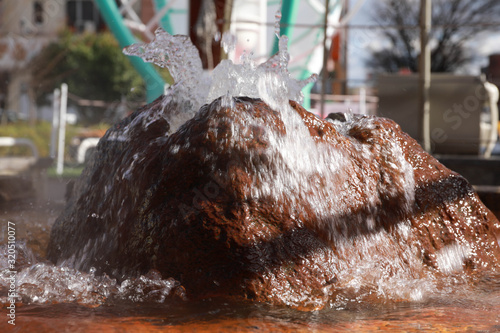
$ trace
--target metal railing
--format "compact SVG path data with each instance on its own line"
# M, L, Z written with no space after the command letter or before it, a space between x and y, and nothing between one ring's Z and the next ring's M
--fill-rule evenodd
M22 146L26 146L30 148L33 156L38 160L39 154L38 150L32 141L28 139L24 138L2 137L0 137L0 146L5 147Z

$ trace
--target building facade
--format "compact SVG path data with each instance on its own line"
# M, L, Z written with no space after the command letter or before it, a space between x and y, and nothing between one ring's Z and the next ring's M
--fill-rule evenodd
M0 106L1 120L5 121L8 116L20 119L36 119L38 115L33 90L37 83L32 80L34 74L30 65L30 61L41 52L44 47L55 40L62 29L68 28L76 32L95 32L104 29L104 25L97 8L92 0L0 0Z
M50 42L56 38L59 31L65 26L66 14L66 5L65 0L26 0L10 1L0 0L0 108L4 117L8 114L20 118L36 118L36 105L34 104L31 78L32 74L29 67L30 61Z

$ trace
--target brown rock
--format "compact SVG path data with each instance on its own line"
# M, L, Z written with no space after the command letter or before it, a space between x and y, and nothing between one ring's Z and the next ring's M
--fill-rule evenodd
M169 115L175 113L176 105L165 98L152 103L109 130L98 145L94 159L75 186L66 208L53 227L48 252L49 260L84 270L94 267L119 279L156 269L164 276L178 279L186 289L188 297L229 296L313 309L338 302L340 298L381 289L380 284L397 279L411 285L430 276L468 275L485 270L496 271L500 268L499 222L481 202L465 179L444 167L390 120L366 117L327 121L320 120L292 101L290 110L278 114L260 100L238 98L233 108L222 107L220 99L204 106L195 116L170 135ZM410 294L392 290L400 299L411 298Z

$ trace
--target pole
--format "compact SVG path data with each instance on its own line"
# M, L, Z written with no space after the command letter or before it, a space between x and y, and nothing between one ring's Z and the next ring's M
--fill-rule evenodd
M56 156L57 142L57 136L59 127L60 99L60 89L56 88L54 91L53 96L53 103L52 126L51 130L50 153L50 157L54 160Z
M359 113L363 115L365 115L367 114L366 103L366 89L365 87L361 87L359 91Z
M160 20L161 25L163 29L169 33L169 34L174 35L174 31L171 23L170 22L170 15L171 9L168 9L165 14L164 14ZM165 6L169 6L170 5L166 3L166 0L155 0L154 2L156 13L159 13Z
M66 83L61 84L61 100L60 105L59 128L59 133L57 161L56 172L58 175L62 175L63 171L65 138L66 124L67 99L68 95L68 87Z
M431 56L429 42L429 36L431 25L431 6L432 8L431 0L421 0L420 15L420 30L421 52L419 62L419 76L420 104L422 112L421 125L420 131L423 147L427 152L431 152L430 131L430 103L429 96L431 76Z
M329 4L329 0L326 0L325 5L324 25L323 27L324 31L323 46L323 54L322 77L321 94L320 115L322 119L325 117L324 111L325 107L325 103L326 85L328 76L327 65L328 55L329 53L327 47L327 28L328 24Z
M122 48L128 46L137 42L135 38L128 28L124 24L120 13L114 0L96 0L95 2L100 11L101 14L107 25L112 32ZM144 80L146 85L146 95L148 104L164 93L164 85L165 83L159 74L150 63L146 63L141 59L137 57L128 57L134 67Z

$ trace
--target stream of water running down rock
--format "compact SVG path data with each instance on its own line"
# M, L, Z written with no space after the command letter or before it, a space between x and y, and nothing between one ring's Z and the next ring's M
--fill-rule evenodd
M287 70L286 36L280 38L280 52L266 63L256 66L248 56L239 65L225 60L208 76L203 71L195 49L185 36L171 36L159 30L152 44L129 47L126 52L168 68L176 82L164 96L110 129L100 144L94 160L76 184L67 205L53 228L47 257L57 265L42 259L45 254L34 250L30 243L18 242L18 273L19 313L28 318L29 328L46 322L45 330L65 327L49 313L58 313L76 323L73 328L104 329L129 325L144 329L221 329L308 329L327 330L332 325L347 329L361 329L395 320L394 329L468 328L498 329L500 304L498 221L482 204L465 180L442 166L390 121L346 114L322 121L289 100L300 101L302 87L309 82L293 81ZM8 290L7 248L3 246L1 290ZM47 230L38 232L34 237L47 238ZM85 320L89 314L98 320L95 324ZM2 304L8 304L8 298L2 295ZM34 215L24 223L35 223ZM310 310L304 314L293 309Z

